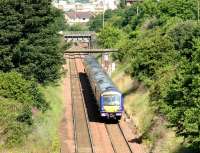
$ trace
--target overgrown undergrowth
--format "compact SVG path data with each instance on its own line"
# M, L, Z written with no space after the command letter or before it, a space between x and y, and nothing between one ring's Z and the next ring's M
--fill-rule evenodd
M133 79L128 75L125 74L123 66L125 67L126 66L121 64L113 74L112 78L115 83L119 89L123 92L124 98L124 104L126 112L131 118L134 122L134 127L136 127L138 134L138 138L141 138L143 143L144 143L148 152L152 151L156 153L173 153L178 152L179 149L182 148L181 144L184 140L180 137L176 137L175 133L172 128L168 128L168 122L161 116L155 113L155 109L149 102L150 98L149 97L149 92L147 88L143 85L137 81Z
M50 104L50 109L44 114L42 114L36 110L35 109L34 116L35 120L33 132L26 138L26 141L24 145L20 147L15 148L6 150L0 150L0 153L60 153L60 149L59 130L59 126L63 110L63 88L62 81L57 85L50 85L45 87L41 87L41 91L44 93L46 101Z

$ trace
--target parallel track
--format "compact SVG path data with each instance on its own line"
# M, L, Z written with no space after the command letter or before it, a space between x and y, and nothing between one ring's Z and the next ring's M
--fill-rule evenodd
M125 137L121 128L119 124L105 124L107 131L108 134L112 145L113 149L115 153L133 153L131 147L130 147L128 142Z
M72 93L71 91L72 96L72 100L73 106L72 104L73 115L74 129L75 149L75 153L94 153L94 149L90 132L88 119L87 112L85 104L83 95L82 94L79 76L76 64L76 60L77 56L75 54L74 57L70 56L69 60L71 83ZM129 143L126 139L120 126L120 124L105 124L106 129L113 149L115 153L133 153L130 146L129 147ZM77 58L80 58L80 54L79 57Z
M78 72L77 70L75 58L70 60L69 64L70 66L71 87L71 93L72 99L73 105L72 103L73 116L74 130L75 148L75 153L94 153L93 147L92 140L88 123L87 113L85 109L84 100L81 89L80 84L80 82Z

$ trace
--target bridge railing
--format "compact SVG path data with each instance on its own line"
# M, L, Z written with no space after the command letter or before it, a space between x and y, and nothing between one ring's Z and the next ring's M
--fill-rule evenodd
M111 49L73 49L67 50L66 49L65 54L74 53L103 53L112 52L116 52L119 50L117 49L109 48Z
M95 32L93 31L68 31L64 33L64 36L84 36L82 35L86 36L90 36L95 35Z

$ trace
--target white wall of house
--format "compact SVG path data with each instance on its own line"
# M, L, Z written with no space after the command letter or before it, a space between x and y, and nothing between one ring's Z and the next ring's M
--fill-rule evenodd
M65 11L73 10L82 11L98 12L100 11L102 12L104 7L104 10L110 9L115 10L113 9L117 9L118 1L120 0L94 0L93 2L89 3L83 3L85 4L79 3L67 3L66 1L60 0L58 4L56 0L55 2L54 0L53 5L56 7L64 10Z
M65 20L66 19L68 24L72 25L78 23L85 23L89 22L89 19L88 18L84 19L85 18L79 18L73 19L69 18L66 14L65 16Z

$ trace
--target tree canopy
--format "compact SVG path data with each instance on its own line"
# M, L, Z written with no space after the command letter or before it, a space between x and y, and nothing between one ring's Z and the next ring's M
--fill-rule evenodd
M37 84L33 81L28 81L23 78L22 75L16 72L12 72L6 73L0 72L0 130L1 128L0 137L0 141L4 143L4 144L8 146L12 146L21 143L29 132L30 132L33 122L32 113L32 109L37 109L41 111L44 111L48 109L48 103L44 100L43 96L40 91Z
M40 82L51 81L56 79L59 77L59 73L63 59L63 51L58 47L59 38L58 31L63 29L64 25L62 13L51 6L51 0L37 1L7 0L3 1L1 0L0 3L0 70L7 72L14 69L24 74L25 77L28 78L34 77Z
M150 93L151 104L156 107L157 112L165 115L170 122L170 126L175 127L177 135L183 136L186 139L184 145L186 145L196 153L200 151L200 100L200 94L199 90L200 81L199 50L200 26L198 22L197 4L197 0L159 0L144 0L144 3L137 3L120 11L121 13L114 11L106 22L107 28L100 30L98 38L101 40L100 43L104 47L116 47L121 51L113 54L114 59L126 65L126 72L136 79L144 82L149 87ZM116 17L122 21L115 24ZM90 22L95 24L95 19ZM122 39L119 39L125 35L127 36Z
M3 145L10 147L20 144L24 141L28 134L30 134L33 128L34 122L33 114L34 110L40 112L44 112L49 109L49 105L44 98L44 96L40 91L38 83L43 83L55 81L60 77L61 71L61 67L63 63L63 49L60 44L60 37L58 33L61 29L65 28L63 13L55 8L52 7L51 0L46 0L40 1L30 0L26 1L22 0L0 0L0 149Z

